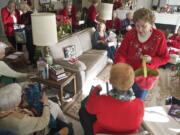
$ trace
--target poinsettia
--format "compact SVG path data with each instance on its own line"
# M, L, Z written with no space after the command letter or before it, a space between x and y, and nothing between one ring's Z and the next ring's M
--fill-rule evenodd
M67 17L65 17L60 15L56 17L57 19L57 24L58 28L57 26L58 33L58 37L61 38L66 34L69 33L73 32L72 31L72 22L71 18Z

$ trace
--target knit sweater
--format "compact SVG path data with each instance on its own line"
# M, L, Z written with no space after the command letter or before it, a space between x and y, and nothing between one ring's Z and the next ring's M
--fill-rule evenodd
M142 123L144 112L144 102L137 98L129 101L124 101L117 99L113 98L112 96L102 95L97 95L97 94L99 90L96 87L91 93L87 101L86 106L87 111L91 114L96 115L97 120L94 122L93 126L94 134L99 133L117 134L121 134L136 133L139 128L141 123Z
M167 45L165 37L163 33L156 29L153 29L152 32L151 36L145 42L141 43L138 38L136 29L133 29L127 33L124 38L122 42L120 47L118 49L115 54L115 63L121 63L119 62L130 64L135 70L141 67L142 65L141 55L148 55L152 57L152 59L151 63L149 63L146 65L150 68L156 69L160 66L166 64L169 59L169 57Z

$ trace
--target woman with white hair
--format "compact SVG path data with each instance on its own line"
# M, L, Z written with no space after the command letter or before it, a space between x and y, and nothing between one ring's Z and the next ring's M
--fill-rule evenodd
M59 119L57 120L63 119L63 114L59 106L51 101L50 102L44 92L41 99L43 106L42 115L38 117L35 117L32 112L26 109L21 109L19 106L21 102L22 90L21 86L15 83L16 84L11 84L4 87L0 89L0 128L6 129L11 131L17 134L18 135L30 135L34 133L45 129L45 133L48 134L49 130L50 130L51 135L58 134L68 135L73 134L73 132L71 133L72 128L71 130L68 126L68 125L63 122L62 121L60 125L59 122L57 125L59 129L54 132L52 132L52 130L48 128L48 126L50 119L50 113L54 119Z

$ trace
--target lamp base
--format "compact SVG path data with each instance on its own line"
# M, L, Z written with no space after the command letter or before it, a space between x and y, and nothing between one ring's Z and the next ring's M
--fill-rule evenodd
M51 55L50 54L49 46L48 48L47 46L43 48L43 54L44 58L48 65L52 65L53 63L53 59Z

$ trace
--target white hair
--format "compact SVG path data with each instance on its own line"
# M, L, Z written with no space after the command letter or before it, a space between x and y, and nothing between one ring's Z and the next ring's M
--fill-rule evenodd
M0 89L0 111L8 111L18 106L21 101L22 89L20 85L16 83L12 83L14 84L10 84L5 86L1 88Z

